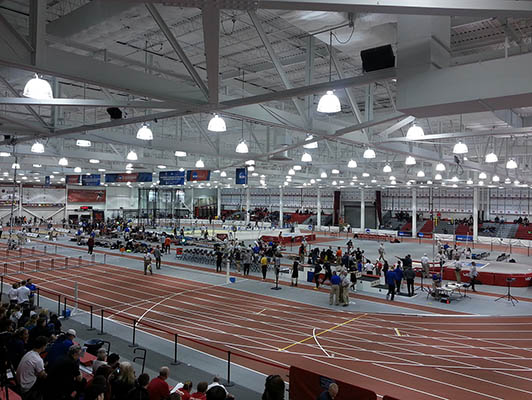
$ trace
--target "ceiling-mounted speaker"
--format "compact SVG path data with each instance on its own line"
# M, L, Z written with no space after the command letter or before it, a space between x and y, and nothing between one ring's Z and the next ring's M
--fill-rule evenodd
M364 72L369 72L384 69L391 68L395 66L395 56L391 45L387 45L378 47L364 50L360 52Z
M107 108L107 111L110 116L110 119L113 120L122 119L123 117L122 112L119 108L113 107L109 107L111 108Z

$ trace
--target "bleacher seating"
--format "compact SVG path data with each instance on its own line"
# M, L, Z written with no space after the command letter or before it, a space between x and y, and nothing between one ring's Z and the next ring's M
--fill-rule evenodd
M436 226L435 227L434 232L438 234L453 234L454 232L454 226L448 221L440 220Z
M498 229L497 232L496 237L503 238L514 238L516 233L518 229L518 224L508 223L503 223L505 224L500 224Z
M400 229L401 232L410 232L412 228L412 224L411 222L407 222L407 223L403 225Z
M419 232L424 233L432 233L433 227L433 221L431 220L429 220L425 222Z
M293 223L301 224L312 214L307 214L291 213L290 215L290 219L286 222Z
M459 224L456 228L455 234L458 235L472 235L472 227L471 227L467 224Z
M515 234L515 238L519 239L528 240L532 240L532 225L526 226L523 224L519 224Z

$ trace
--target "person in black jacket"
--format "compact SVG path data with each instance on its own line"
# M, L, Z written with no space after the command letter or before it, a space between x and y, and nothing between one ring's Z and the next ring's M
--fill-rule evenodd
M416 274L412 267L408 267L404 269L403 273L404 277L406 280L407 284L408 296L411 296L410 297L414 295L414 282Z
M138 378L136 383L136 387L132 389L128 392L128 400L149 400L149 394L147 388L150 381L149 375L143 372Z

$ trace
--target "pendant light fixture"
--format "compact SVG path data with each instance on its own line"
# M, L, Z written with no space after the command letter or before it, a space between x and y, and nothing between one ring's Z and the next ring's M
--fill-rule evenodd
M24 88L23 95L25 97L41 100L48 100L53 99L53 94L52 89L50 85L46 80L39 78L37 74L35 74L34 78L30 79L26 84Z
M138 159L137 153L133 150L131 150L127 155L127 160L133 161L137 161Z
M442 172L446 170L446 166L442 163L438 163L435 168L436 171Z
M82 139L78 139L76 142L76 145L79 147L91 147L91 141Z
M516 160L510 159L506 164L506 168L509 169L516 169L518 166L516 162L514 161Z
M416 164L416 161L414 157L412 156L408 156L405 160L405 165L411 166Z
M368 148L364 151L363 156L363 158L368 159L372 159L376 158L376 155L374 150L370 148Z
M455 154L464 154L468 153L468 148L466 144L460 141L454 145L453 152Z
M488 163L494 163L498 162L498 156L493 152L486 154L485 158L485 162Z
M318 104L317 111L323 113L336 113L341 111L341 105L339 100L332 90L328 90L326 94L321 97ZM331 82L332 76L332 30L330 33L330 37L329 52L330 56L329 65L329 82Z
M392 169L390 165L388 164L386 164L383 168L383 172L386 173L391 173L392 171Z
M423 129L414 122L407 132L406 138L412 140L418 140L423 138L424 137L424 133Z
M214 132L226 132L226 124L223 118L221 118L218 114L214 114L214 115L209 122L208 126L208 130Z
M175 151L174 155L177 157L186 157L187 155L188 154L184 151Z
M201 158L200 159L196 161L195 166L197 168L204 168L205 166L205 165Z
M357 166L358 166L356 161L352 159L348 162L348 168L357 168Z
M419 170L417 173L417 177L421 178L425 177L425 174L423 170Z
M478 177L481 180L487 179L487 174L485 172L481 172Z
M303 162L308 162L306 163L312 162L312 157L310 153L306 152L302 155L301 160Z
M68 159L64 157L63 157L59 159L58 164L58 165L63 166L68 166Z
M31 152L36 153L44 153L45 149L44 150L44 145L40 142L34 142L31 148Z
M303 148L308 149L314 149L318 148L318 143L315 139L314 141L313 135L308 134L305 140L306 144L303 145Z
M153 140L153 135L152 131L147 124L143 124L139 130L137 132L136 138L140 140L148 141Z

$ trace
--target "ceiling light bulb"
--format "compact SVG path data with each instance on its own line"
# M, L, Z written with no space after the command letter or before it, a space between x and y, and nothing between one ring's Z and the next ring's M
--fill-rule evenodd
M518 167L516 162L514 161L516 160L510 159L506 164L506 168L509 169L516 169Z
M222 171L220 174L221 177L226 177L227 175L226 171Z
M453 176L451 179L452 182L458 182L459 180L460 179L456 176Z
M421 178L425 177L425 174L423 170L419 170L417 173L417 177Z
M94 164L98 164L101 162L97 159L91 159L90 158L89 163Z
M337 169L332 169L331 172L333 174L338 174L341 172Z
M391 175L389 178L389 180L396 180L395 176Z
M37 74L35 74L34 78L30 79L26 84L24 88L23 95L25 97L42 100L46 100L53 99L53 94L52 89L49 83L45 80L39 78Z
M153 140L153 134L151 129L145 124L143 124L139 130L137 132L136 138L140 140L142 140L146 141Z
M211 119L209 122L208 126L208 130L214 132L225 132L226 130L226 124L224 120L219 115L215 114Z
M464 154L468 153L468 148L466 144L459 141L459 142L454 145L453 152L455 154Z
M412 156L408 156L405 160L405 165L415 165L416 163L416 161L414 157Z
M16 163L13 163L11 167L13 169L20 169L20 164Z
M79 167L75 167L74 170L74 172L79 173L83 172L81 171L83 170Z
M175 151L174 155L177 157L186 157L187 155L188 154L184 151Z
M133 150L131 150L127 155L127 160L134 161L138 160L138 158L137 153Z
M392 169L390 165L388 164L386 164L383 168L383 172L386 173L391 173L392 171Z
M301 160L303 162L312 162L312 157L310 153L306 152L302 155Z
M322 172L320 175L321 178L327 178L327 173L326 172Z
M424 137L424 132L422 128L414 123L408 130L407 133L406 138L412 140L416 140L420 139Z
M485 172L481 172L478 177L478 178L482 180L487 179L487 174Z
M348 168L357 168L357 162L355 160L351 159L348 163Z
M36 153L44 153L45 149L44 150L44 145L40 142L34 142L31 148L31 152Z
M327 91L325 95L323 95L320 99L317 107L317 111L323 113L336 113L341 111L341 106L340 102L338 98L333 91Z
M376 158L376 155L374 150L370 148L368 148L364 151L363 156L363 158L368 159L372 159Z
M196 161L195 166L197 168L204 168L205 166L204 161L203 163L202 159L200 159Z
M337 181L335 180L333 180L332 183L332 185L337 185Z
M7 157L11 156L11 154L7 152L2 152L4 151L0 152L0 157Z
M253 160L247 160L245 163L245 165L251 166L255 165L255 161Z
M396 185L397 182L394 180L393 179L390 183L393 185Z
M59 159L58 164L61 166L68 166L68 159L64 157L63 157Z
M361 175L364 177L368 177L371 175L369 173L365 172Z
M243 139L236 147L235 151L238 153L244 154L248 153L249 150L247 145Z
M471 185L473 184L473 180L469 179L466 181L466 184Z
M252 165L248 166L247 168L249 172L253 172L255 169L256 168Z
M295 171L299 171L303 169L302 168L300 165L294 165L293 168Z
M442 180L442 175L438 173L438 174L435 175L434 179L437 180Z
M485 158L485 162L488 163L494 163L498 162L498 157L494 152L490 152L492 153L486 154Z
M33 167L37 168L41 168L43 166L40 164L33 164Z
M315 179L311 179L310 182L312 184L313 184L317 181Z
M492 178L492 181L494 182L498 182L500 181L500 177L499 179L498 175L494 175Z
M314 140L313 135L307 135L306 139L305 140L306 144L303 145L303 148L308 149L314 149L318 148L318 142Z
M76 142L76 145L80 147L90 147L91 145L91 141L82 139L78 139Z
M157 168L161 169L165 169L168 168L164 165L158 165Z
M295 175L295 173L294 169L290 168L292 169L289 169L288 174L289 175Z
M442 172L446 170L446 166L442 163L438 163L435 168L436 171Z

